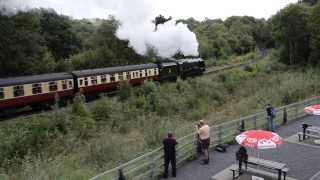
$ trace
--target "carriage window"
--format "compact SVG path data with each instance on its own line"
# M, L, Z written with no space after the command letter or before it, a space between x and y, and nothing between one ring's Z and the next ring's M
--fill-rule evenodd
M144 71L140 70L140 77L143 77L143 72Z
M96 85L97 83L97 77L93 76L91 78L91 83L92 85Z
M0 88L0 99L4 99L4 92L3 88Z
M86 78L88 77L84 78L84 82L85 86L88 86L88 78Z
M158 73L158 71L155 67L154 72L154 74L157 75Z
M73 88L73 81L71 80L68 81L69 89Z
M139 77L139 72L135 72L135 76L138 77Z
M120 82L121 81L123 80L123 74L121 73L119 73L118 77Z
M67 84L66 80L63 80L62 83L62 88L63 90L67 89Z
M106 83L106 75L102 75L101 77L101 81L102 83Z
M81 78L79 83L81 87L83 84L83 79L82 80Z
M49 90L50 92L54 91L58 91L56 90L58 89L57 82L49 82Z
M131 78L130 72L127 72L126 76L127 80L130 80Z
M15 86L14 89L14 97L17 97L25 95L24 94L24 87L22 86Z
M32 93L34 94L38 94L42 93L42 88L40 83L36 83L38 84L32 84Z
M112 74L110 78L110 81L113 82L115 81L115 74Z

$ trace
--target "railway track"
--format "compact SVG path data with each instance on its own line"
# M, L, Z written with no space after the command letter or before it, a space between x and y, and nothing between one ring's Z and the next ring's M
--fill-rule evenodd
M11 112L1 113L0 111L0 121L5 121L16 118L22 116L28 116L40 114L45 113L51 112L53 111L47 108L39 110L39 109L24 108L24 111L23 109L18 110L15 112ZM206 68L208 69L203 73L205 75L218 74L228 70L239 68L243 68L249 65L254 64L253 62L247 62L245 63L241 63L232 65L228 65L215 67ZM112 96L116 94L117 94L118 91L114 91L114 92L103 93L103 96ZM88 103L95 101L90 99Z
M232 69L239 68L243 68L250 65L255 64L254 62L250 61L250 62L235 64L231 65L219 66L220 67L207 68L207 69L204 73L204 75L207 75L211 74L218 73Z

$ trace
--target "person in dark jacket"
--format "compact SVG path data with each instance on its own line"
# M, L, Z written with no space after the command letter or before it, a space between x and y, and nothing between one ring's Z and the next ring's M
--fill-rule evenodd
M239 164L239 172L241 175L242 171L242 164L244 161L245 165L245 169L247 169L248 156L246 148L244 146L240 146L239 150L236 153L236 159L238 160Z
M118 180L126 180L126 179L123 173L122 169L119 169L118 174L119 172L119 176Z
M164 178L167 178L168 176L168 171L169 163L171 163L172 171L172 176L175 177L176 177L176 154L175 145L176 147L177 143L171 132L170 131L165 139L164 137L163 143L164 149L164 168L165 166Z
M270 105L272 104L267 104L266 111L267 114L268 128L269 131L273 131L274 133L274 122L273 124L274 114L273 115L274 108Z

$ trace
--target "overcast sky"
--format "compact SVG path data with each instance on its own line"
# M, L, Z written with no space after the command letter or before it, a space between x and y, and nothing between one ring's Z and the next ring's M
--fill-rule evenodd
M206 17L213 19L216 18L220 18L224 19L233 15L242 16L244 15L253 16L257 18L268 18L282 8L291 3L297 2L297 0L142 0L147 4L144 8L152 8L152 15L162 14L166 16L171 16L175 19L193 17L198 20L202 20ZM107 18L109 14L114 14L119 4L116 0L38 0L0 0L0 5L4 4L12 8L39 7L49 7L54 9L59 13L71 16L74 18ZM134 4L131 8L135 8ZM129 1L136 1L134 0L126 0Z

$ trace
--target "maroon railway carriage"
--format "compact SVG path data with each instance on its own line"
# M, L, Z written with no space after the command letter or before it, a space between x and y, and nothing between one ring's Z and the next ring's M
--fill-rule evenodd
M73 76L68 73L54 73L52 74L48 74L38 75L7 78L0 79L0 109L13 108L20 107L28 105L35 105L39 104L43 102L53 102L55 98L64 98L73 96L74 89Z
M149 64L131 65L125 66L113 67L97 69L88 70L74 71L72 73L75 77L76 88L79 88L81 93L86 94L94 94L101 91L112 91L118 88L121 81L128 81L132 85L138 85L144 83L142 82L148 79L151 80L158 80L159 76L159 69L157 64L153 64Z

